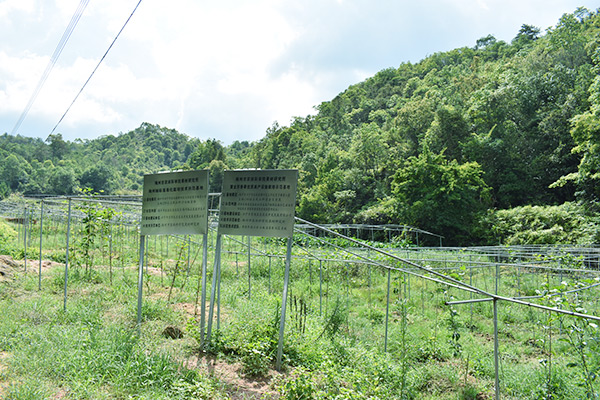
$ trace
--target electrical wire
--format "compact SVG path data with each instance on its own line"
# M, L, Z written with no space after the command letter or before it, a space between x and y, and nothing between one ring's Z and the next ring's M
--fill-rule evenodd
M52 130L50 134L51 135L53 134L58 126L62 121L73 105L85 88L103 61L126 26L136 11L140 4L141 4L142 0L139 0L137 4L132 12L125 22L108 48L98 63L88 78L67 109Z
M43 86L64 48L90 0L81 0L71 20L59 42L50 60L33 93L20 117L13 128L11 134L15 135L31 108Z

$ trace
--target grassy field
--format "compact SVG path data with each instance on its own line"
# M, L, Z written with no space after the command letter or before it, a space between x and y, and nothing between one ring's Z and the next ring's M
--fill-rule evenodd
M122 225L112 226L110 236L97 229L91 242L83 222L73 226L66 303L65 309L65 222L46 223L43 234L42 277L39 281L39 227L33 226L24 270L23 237L17 224L4 225L4 251L17 260L4 259L3 278L0 284L0 399L217 399L221 398L346 399L494 399L494 335L492 302L446 305L450 301L482 297L423 277L434 277L429 272L411 269L421 277L398 271L392 272L344 252L344 241L336 240L337 248L300 235L295 240L291 272L282 371L274 371L282 294L285 242L252 238L252 256L248 258L246 238L224 238L219 309L215 313L212 341L201 349L199 294L201 257L200 238L150 237L148 243L141 325L137 325L137 231ZM498 303L501 399L595 399L600 389L596 376L600 367L599 334L595 322L505 302ZM586 271L582 261L567 255L542 256L526 261L510 254L501 257L462 249L421 249L411 247L393 250L398 255L482 289L508 296L540 295L536 303L599 316L596 287L576 292L570 291L598 283L595 271ZM396 268L402 264L366 249L352 248L352 252ZM211 246L208 260L210 284L214 250Z

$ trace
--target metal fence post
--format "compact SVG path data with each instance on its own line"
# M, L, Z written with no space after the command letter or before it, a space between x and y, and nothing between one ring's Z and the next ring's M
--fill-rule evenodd
M391 281L391 269L388 269L387 290L386 309L385 330L384 348L384 352L387 352L388 334L389 311L389 309L390 289Z
M499 384L499 355L498 332L498 327L497 304L497 298L494 298L493 301L494 337L494 355L495 377L495 400L499 400L500 387Z
M70 231L71 215L71 204L72 200L69 196L68 201L68 215L67 224L66 241L65 264L64 290L64 310L66 313L67 296L68 276L69 254Z
M39 261L38 282L38 290L41 290L41 286L42 266L42 255L43 233L43 214L44 202L42 199L41 203L40 220L40 234Z
M28 215L28 211L26 206L25 208L24 215L22 223L23 224L24 236L24 269L26 273L27 271L27 233Z
M322 315L322 299L323 295L322 286L323 279L322 270L322 261L320 258L319 263L319 275L320 279L319 290L319 315Z

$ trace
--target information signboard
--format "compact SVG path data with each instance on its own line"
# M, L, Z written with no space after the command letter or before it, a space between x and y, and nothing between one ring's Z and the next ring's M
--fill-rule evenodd
M207 233L209 177L209 170L196 170L192 171L170 172L148 175L144 175L141 235L176 234L203 234Z
M272 237L291 237L293 233L298 170L230 170L224 172L224 177L219 218L219 234L255 236Z

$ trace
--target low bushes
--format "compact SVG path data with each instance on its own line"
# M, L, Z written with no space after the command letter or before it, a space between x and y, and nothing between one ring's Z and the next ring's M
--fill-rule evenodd
M583 244L598 243L600 239L600 225L596 217L590 215L584 207L575 203L568 202L561 205L553 206L526 206L503 210L498 210L488 213L483 225L488 225L486 230L490 236L489 241L493 243L500 243L508 245L537 244Z

